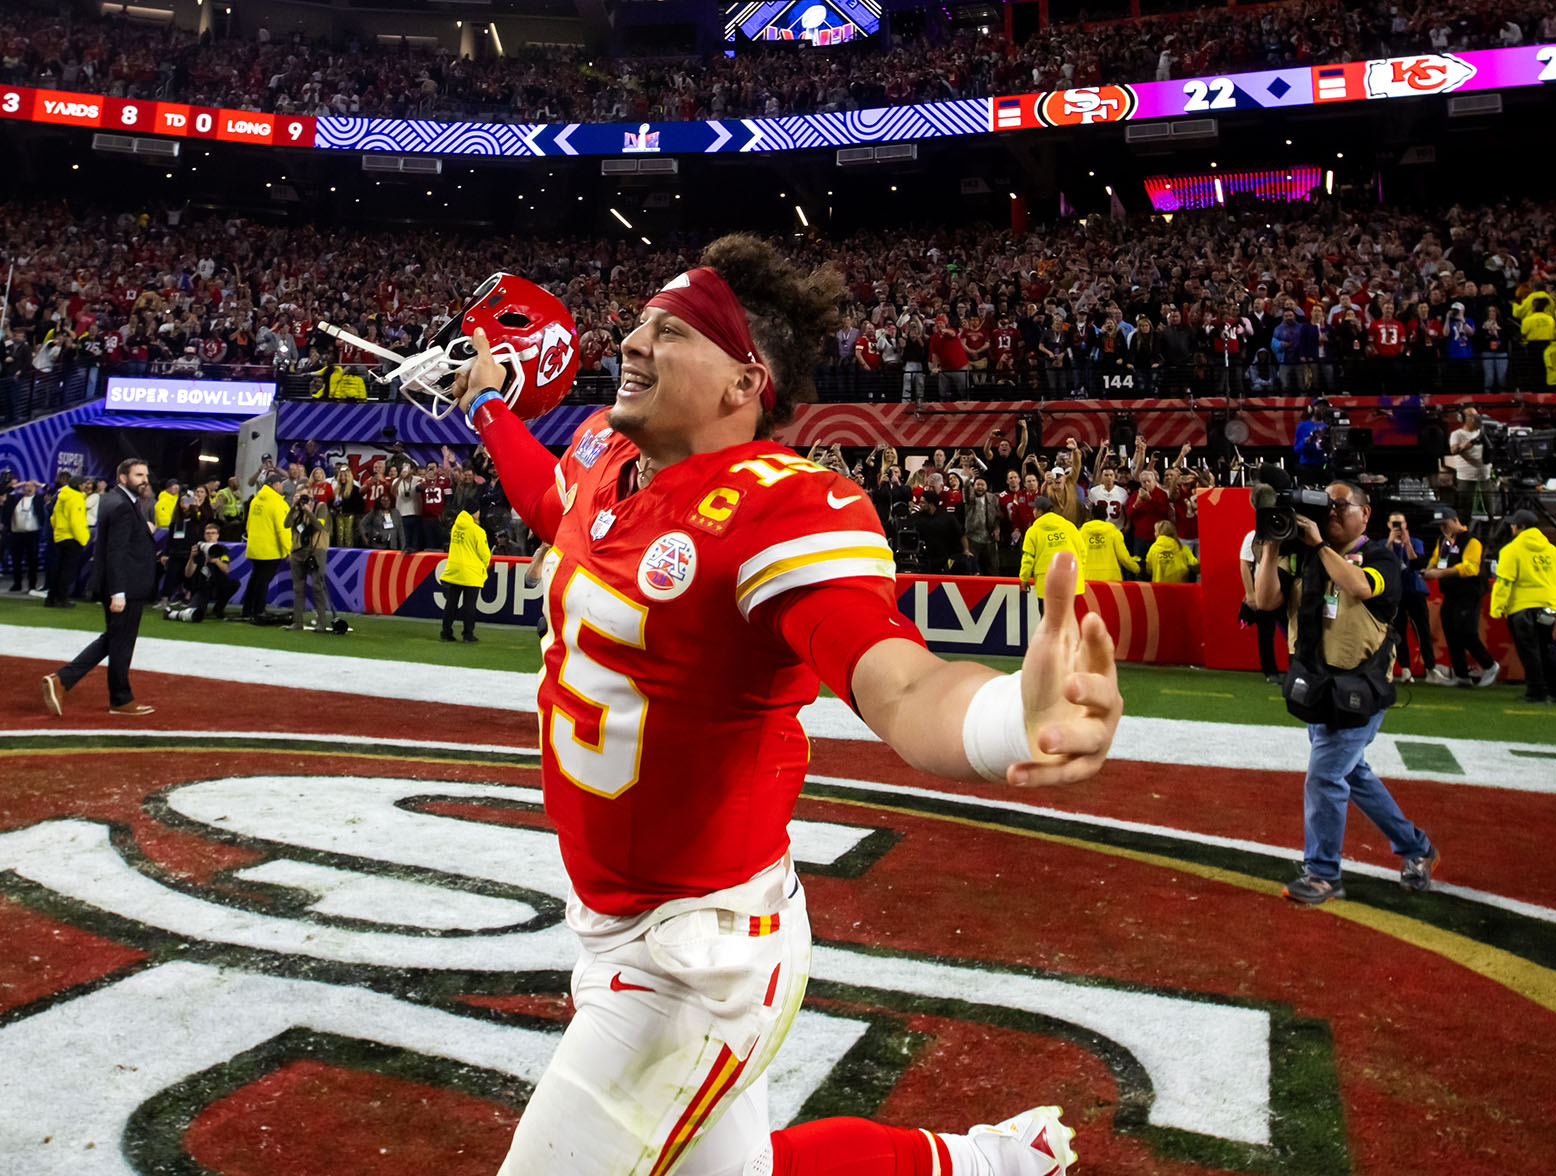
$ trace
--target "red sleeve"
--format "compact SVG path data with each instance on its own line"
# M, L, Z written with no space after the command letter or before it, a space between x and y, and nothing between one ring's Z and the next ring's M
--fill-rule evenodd
M899 613L888 584L871 578L834 582L785 593L757 613L755 619L780 636L803 662L812 667L832 692L853 707L851 681L857 662L869 649L883 640L899 638L926 644L919 630Z
M480 406L476 415L477 429L497 469L500 481L508 500L529 528L548 544L554 540L561 520L562 506L556 482L557 460L530 432L502 401L492 400Z

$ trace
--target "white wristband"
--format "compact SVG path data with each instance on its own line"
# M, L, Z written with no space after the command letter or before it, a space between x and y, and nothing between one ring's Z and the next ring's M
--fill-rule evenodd
M964 719L963 738L964 751L969 763L980 776L990 781L1004 781L1010 765L1031 761L1033 757L1026 731L1019 672L991 679L978 689L970 702Z

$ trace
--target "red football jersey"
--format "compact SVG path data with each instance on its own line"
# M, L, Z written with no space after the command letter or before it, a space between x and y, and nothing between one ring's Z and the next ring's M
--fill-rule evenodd
M785 592L842 581L869 586L891 600L895 563L872 504L856 484L766 440L685 458L656 474L645 488L621 498L623 474L639 455L634 444L609 428L603 410L584 423L556 469L563 514L543 569L548 627L539 697L545 802L573 885L588 907L619 916L738 884L782 858L788 847L787 826L808 765L809 745L797 715L818 693L819 679L768 621Z

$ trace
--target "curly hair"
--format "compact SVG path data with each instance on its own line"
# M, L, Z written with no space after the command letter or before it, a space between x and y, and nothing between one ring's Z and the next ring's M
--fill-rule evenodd
M753 340L771 373L777 400L772 412L764 412L757 426L756 438L764 438L792 418L796 405L817 399L813 373L820 362L824 337L836 330L840 317L838 307L845 289L839 273L827 266L805 273L780 255L772 245L749 234L729 234L714 241L703 251L702 264L713 268L729 286L745 309Z

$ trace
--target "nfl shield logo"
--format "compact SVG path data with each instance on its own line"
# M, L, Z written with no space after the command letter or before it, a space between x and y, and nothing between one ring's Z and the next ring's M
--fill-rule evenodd
M697 554L692 538L683 532L672 532L657 538L645 553L638 570L638 587L648 597L655 600L668 600L680 595L690 586L696 571Z
M590 530L591 539L597 541L603 538L611 528L614 523L616 517L612 511L606 509L599 512Z

